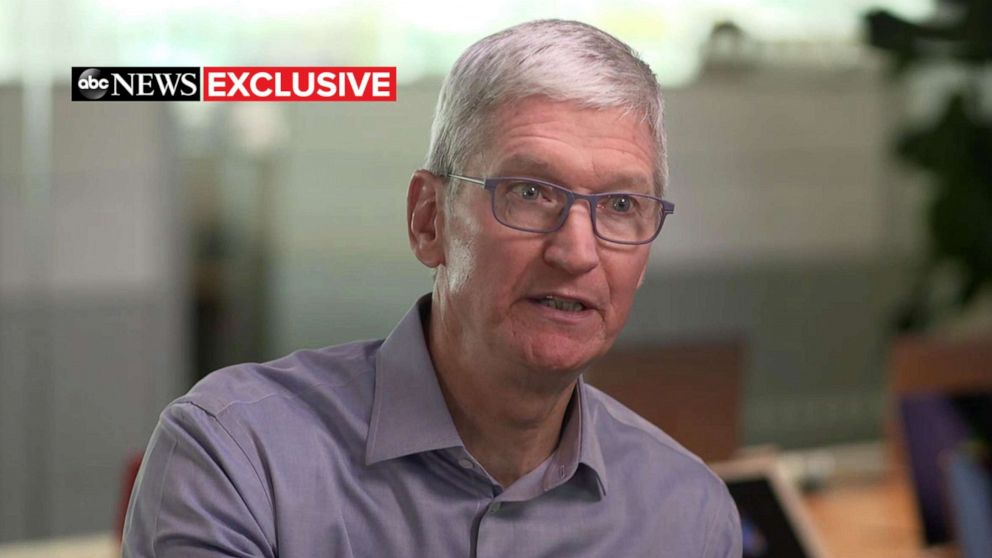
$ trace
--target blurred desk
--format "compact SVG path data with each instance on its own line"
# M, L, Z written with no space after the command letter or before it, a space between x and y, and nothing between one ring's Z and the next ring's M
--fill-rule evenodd
M870 480L847 480L837 481L820 490L804 496L808 514L817 531L829 558L950 558L958 555L952 548L924 549L912 489L907 478L898 473L888 473L881 478Z
M0 544L0 558L114 558L120 556L120 546L116 533L103 533L101 534L61 538L49 541L21 542L9 544Z

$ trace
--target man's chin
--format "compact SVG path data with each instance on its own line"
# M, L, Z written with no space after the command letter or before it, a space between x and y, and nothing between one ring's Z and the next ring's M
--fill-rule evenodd
M582 372L598 357L606 351L594 349L601 343L594 342L584 343L577 340L569 340L565 342L560 341L539 345L531 345L525 352L525 360L529 367L542 373L566 376L572 374L576 375Z

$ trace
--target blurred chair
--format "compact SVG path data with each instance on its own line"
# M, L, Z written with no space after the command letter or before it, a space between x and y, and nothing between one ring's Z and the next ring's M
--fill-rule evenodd
M944 464L946 477L950 495L952 516L956 527L955 532L962 558L986 558L992 550L992 468L987 456L980 451L973 451L967 447L963 447L951 454Z
M907 336L898 338L893 344L890 359L890 385L896 395L925 392L955 392L992 391L992 335L961 339L945 339L923 336Z
M137 452L129 457L122 473L121 482L121 490L119 500L115 534L119 542L122 538L126 517L131 495L139 473L141 464L143 460L143 452Z
M890 356L890 386L894 407L890 428L896 452L906 456L926 543L930 545L941 544L950 541L954 532L953 518L949 513L951 502L945 467L954 454L970 439L977 438L992 440L992 337L979 337L968 339L945 339L933 337L914 336L899 338L894 342Z
M593 366L586 376L588 382L612 396L666 432L691 451L706 461L727 460L738 448L741 430L740 409L743 372L746 358L745 343L739 339L723 339L710 341L703 340L674 344L639 346L617 346Z

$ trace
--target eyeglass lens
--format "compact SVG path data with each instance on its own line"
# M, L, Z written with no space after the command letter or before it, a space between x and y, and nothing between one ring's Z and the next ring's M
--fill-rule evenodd
M507 226L538 232L549 232L558 228L564 219L569 196L568 190L545 184L514 179L499 182L493 191L495 216ZM606 239L627 242L635 242L647 240L653 237L663 216L663 208L660 202L650 197L633 194L613 194L600 197L596 202L594 222L597 234Z

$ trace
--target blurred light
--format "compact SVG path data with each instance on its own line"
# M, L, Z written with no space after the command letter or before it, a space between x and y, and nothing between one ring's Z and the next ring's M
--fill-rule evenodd
M758 42L861 43L861 15L870 8L883 7L908 18L923 19L934 10L933 0L703 0L689 4L675 0L632 0L620 6L600 0L536 4L522 0L493 0L478 5L458 0L425 0L415 3L373 0L359 4L336 0L175 0L168 2L141 0L67 0L60 6L67 16L51 22L53 50L50 73L60 79L71 64L121 65L300 64L315 62L394 65L400 67L398 81L409 82L428 74L443 75L465 46L489 33L521 21L549 17L571 18L595 24L623 38L650 63L665 86L679 85L694 79L700 66L700 52L715 22L732 21ZM30 0L8 0L0 6L0 79L21 76L17 53L24 48L12 33L18 10L33 10Z

